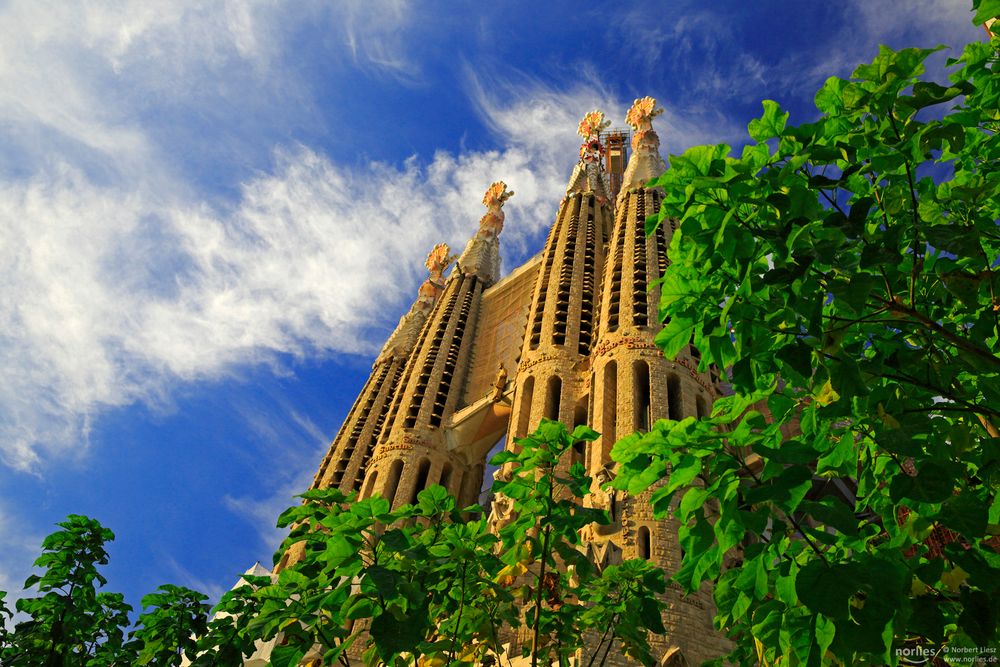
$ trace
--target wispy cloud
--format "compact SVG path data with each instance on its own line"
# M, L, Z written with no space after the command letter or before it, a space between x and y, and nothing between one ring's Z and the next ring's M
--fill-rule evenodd
M296 25L270 3L238 2L220 4L127 2L112 8L11 2L0 11L0 119L10 130L0 142L0 260L5 268L0 287L0 361L7 372L0 390L0 458L21 470L41 470L46 459L82 455L93 419L105 410L137 401L166 402L172 383L220 377L239 364L273 361L277 353L370 353L376 348L420 277L423 254L439 240L461 248L482 212L478 201L491 179L505 178L521 190L507 238L516 243L543 223L532 218L539 201L553 195L532 152L523 146L502 151L445 153L395 164L371 163L344 167L310 147L286 142L266 157L271 166L244 181L233 198L215 198L177 162L176 155L201 153L203 143L149 113L201 116L281 99L289 109L308 96L283 58ZM328 27L344 56L366 67L412 76L402 57L400 33L410 19L403 4L348 3L333 10L318 2L304 6L295 18ZM215 147L224 143L229 124L210 117ZM248 137L228 147L228 160L239 161Z
M207 595L209 604L214 605L231 586L236 583L236 578L231 582L218 583L198 576L185 567L174 558L170 556L164 556L165 564L168 571L172 574L177 585L183 586Z
M1 356L10 378L0 389L0 402L6 415L0 448L8 465L31 469L45 453L63 452L74 439L84 436L88 419L103 409L140 400L155 401L166 383L216 377L235 364L266 361L275 353L370 353L376 348L391 317L401 309L419 278L422 255L441 239L459 248L473 231L482 209L478 201L492 178L502 177L526 191L511 209L511 239L525 236L519 222L531 217L541 200L553 201L540 164L524 149L457 155L440 153L427 165L412 159L399 167L377 163L346 170L304 146L292 146L277 153L275 170L243 185L239 202L229 209L167 190L152 191L129 183L108 187L97 184L69 165L0 188L0 207L9 223L0 230L0 260L8 267L0 296L5 316L0 324Z

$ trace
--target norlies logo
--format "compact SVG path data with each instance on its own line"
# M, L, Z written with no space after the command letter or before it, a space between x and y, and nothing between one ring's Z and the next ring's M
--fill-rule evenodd
M935 656L935 650L921 646L907 646L894 649L895 653L900 659L900 663L906 665L922 665L927 663Z

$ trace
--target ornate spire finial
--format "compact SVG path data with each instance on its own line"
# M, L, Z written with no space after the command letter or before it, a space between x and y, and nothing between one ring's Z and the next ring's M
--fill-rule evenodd
M430 279L440 283L435 278L439 279L443 272L458 256L450 253L450 247L445 243L438 243L432 250L426 258L425 265L430 274Z
M663 173L667 167L659 155L660 139L652 127L652 119L664 112L653 97L647 96L635 100L626 115L626 122L633 128L632 145L633 151L626 170L619 196L628 189L640 186Z
M626 116L626 121L634 130L632 141L633 150L637 151L642 147L655 151L659 148L659 137L652 128L652 119L665 111L662 107L658 107L655 99L649 96L635 99Z
M483 197L483 203L488 209L481 219L477 233L471 238L458 261L458 272L466 276L477 276L489 285L499 279L500 271L500 261L498 236L502 230L505 217L502 206L515 192L507 190L507 185L501 180L490 185Z
M651 122L653 118L663 113L663 107L657 108L656 100L648 95L646 97L635 99L632 106L626 114L626 122L637 132L651 129Z
M597 138L602 131L611 125L611 121L606 119L604 113L598 109L587 113L581 121L577 129L578 134L586 139Z
M498 181L491 184L484 195L483 199L483 203L489 210L498 209L503 206L507 199L514 195L514 191L507 191L507 185L502 181Z
M607 120L603 112L599 110L594 110L587 113L579 123L577 133L584 138L579 151L580 161L574 170L567 188L567 194L578 192L595 192L601 202L606 201L606 185L602 172L603 168L602 159L603 147L600 141L600 133L611 125L611 121Z
M604 113L598 110L593 110L585 115L579 124L577 133L585 139L580 148L580 159L586 163L599 162L602 149L600 142L600 133L611 125L611 121L606 119Z
M414 347L421 328L432 308L443 290L443 272L458 257L450 252L450 248L447 244L441 243L434 246L424 262L430 276L418 287L418 296L408 312L402 316L396 328L384 345L373 366L391 357L407 357Z

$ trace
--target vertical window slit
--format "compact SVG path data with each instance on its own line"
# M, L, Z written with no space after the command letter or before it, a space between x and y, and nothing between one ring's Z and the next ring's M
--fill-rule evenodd
M679 378L675 375L671 374L668 379L667 389L668 407L668 418L677 421L683 419L682 410L682 399Z
M638 431L648 431L650 427L650 376L648 363L640 360L633 363L634 383L634 428Z
M637 193L636 202L636 212L632 220L633 226L633 276L632 285L633 325L638 326L648 326L648 301L647 291L648 287L647 272L647 246L645 232L645 201L648 191L641 188Z
M602 422L602 440L605 444L603 449L607 452L609 444L616 441L617 396L617 365L615 361L611 361L604 367L602 387L603 397Z
M419 464L416 477L412 492L410 503L416 505L418 498L418 494L427 487L428 478L430 470L430 461L426 458L422 458Z
M383 495L389 502L391 507L394 502L396 493L401 476L402 470L404 465L402 460L397 459L392 462L389 472L384 494Z
M520 394L519 411L517 427L515 434L515 439L524 438L527 434L531 423L529 423L533 398L533 392L535 380L534 376L529 375L522 386Z
M637 531L637 543L638 557L645 560L649 560L651 556L651 536L649 527L645 526L640 526Z
M553 376L548 381L544 414L546 418L553 420L559 420L560 409L561 405L562 382L560 376Z

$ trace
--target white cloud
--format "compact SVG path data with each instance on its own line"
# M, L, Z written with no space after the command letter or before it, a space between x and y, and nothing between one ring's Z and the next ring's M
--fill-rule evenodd
M533 251L554 214L577 152L576 122L597 105L620 126L629 101L617 99L586 72L571 91L553 91L531 78L489 81L469 76L468 92L504 149L416 156L397 165L374 162L343 166L307 146L286 143L269 155L272 167L246 180L233 198L222 200L202 193L197 180L176 167L174 153L200 150L201 144L171 145L159 135L170 128L144 117L144 96L161 97L194 113L211 113L221 99L238 106L309 99L283 59L294 24L269 2L144 4L137 0L106 7L9 3L0 10L0 121L13 129L0 146L0 297L0 363L7 372L0 390L0 457L10 467L38 472L47 461L84 455L91 422L106 410L138 402L166 406L175 383L219 378L247 363L275 363L279 354L368 354L375 351L412 297L427 250L441 240L461 249L483 212L481 195L491 180L504 179L518 194L507 204L507 226L502 237L505 257L521 258ZM319 3L304 6L296 21L323 20L341 41L341 56L399 78L418 75L400 60L411 18L403 4L392 2L379 6L355 3L332 10ZM671 113L664 124L667 146L708 139L705 123ZM229 158L239 161L239 141Z
M0 451L8 464L21 469L36 469L46 456L84 451L68 445L85 436L91 419L106 408L143 400L156 403L174 382L216 377L239 364L272 360L274 353L372 353L382 341L388 325L408 302L421 275L423 254L441 239L461 249L483 211L479 201L490 180L503 177L519 194L508 204L507 247L521 250L550 220L575 154L575 106L591 107L595 96L578 93L576 100L540 96L512 107L491 104L487 112L501 130L513 132L516 118L529 118L508 150L436 155L428 165L414 158L399 166L374 163L348 170L303 146L278 151L273 170L244 184L239 202L230 208L186 196L188 190L174 182L97 184L80 170L67 164L0 186L0 210L7 223L0 230L0 260L6 268L0 298L5 317L0 320L0 358L11 379L0 388L0 403L7 418L0 426Z
M444 239L458 249L475 229L482 208L478 201L492 177L526 186L518 204L510 206L510 238L525 237L523 222L543 202L552 207L551 183L537 173L541 165L524 149L461 155L438 154L428 166L412 160L399 167L373 163L359 170L346 170L300 145L278 153L274 172L246 183L239 203L229 211L164 190L95 184L76 168L64 165L24 182L0 186L0 210L7 222L0 230L0 260L6 268L0 294L4 316L0 321L0 359L10 378L0 389L0 403L7 418L0 426L0 450L8 464L24 469L34 467L45 453L61 452L101 409L156 398L171 380L194 380L224 374L233 364L266 361L275 353L371 353L385 335L371 330L384 327L406 304L420 275L423 256L434 243Z

